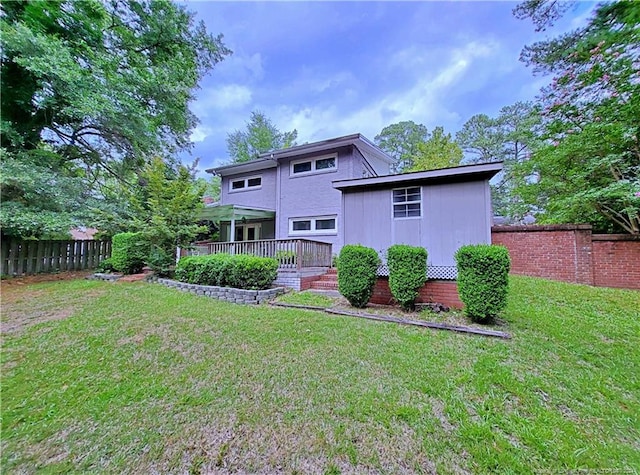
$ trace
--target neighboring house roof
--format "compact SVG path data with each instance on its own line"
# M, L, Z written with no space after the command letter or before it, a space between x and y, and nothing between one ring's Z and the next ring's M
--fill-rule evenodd
M367 188L388 188L391 186L396 186L417 185L429 183L446 183L476 180L490 179L503 168L502 162L492 162L492 163L461 166L441 169L375 177L341 180L333 181L333 187L342 191L356 191Z
M95 234L99 231L95 228L89 228L82 226L81 227L70 229L70 233L73 240L93 240Z
M275 167L279 159L325 151L351 145L356 147L365 155L372 155L390 164L395 163L394 160L360 133L296 146L269 152L263 153L255 160L241 163L226 165L214 168L206 169L206 172L215 174L221 176L231 175L241 173L257 171L269 168Z

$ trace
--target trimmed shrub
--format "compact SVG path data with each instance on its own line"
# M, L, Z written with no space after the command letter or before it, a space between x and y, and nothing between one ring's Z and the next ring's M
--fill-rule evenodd
M188 256L184 257L181 257L176 266L175 275L176 280L187 283L195 283L195 279L194 274L198 264L197 262L197 258L205 257L207 256Z
M176 279L183 282L201 285L207 285L224 286L245 289L260 290L268 288L277 277L278 261L274 259L243 255L216 254L201 256L191 256L180 259L175 272Z
M188 283L204 285L227 286L229 280L227 276L233 256L226 254L212 254L214 255L192 256L184 257L180 259L176 267L175 276L177 280Z
M419 289L423 286L427 279L427 252L425 248L398 244L390 247L387 252L387 262L389 269L389 285L392 295L400 304L404 310L413 310L415 301L419 293Z
M113 262L111 258L107 258L100 262L96 268L97 273L98 272L105 273L110 273L114 271L115 270L113 264Z
M458 277L457 282L459 296L465 306L465 313L474 321L482 323L489 321L498 315L506 307L508 291L508 275L510 268L510 259L508 251L505 246L481 245L468 245L462 247L456 252L455 257L457 263Z
M111 260L114 269L125 274L130 274L137 273L141 271L146 261L149 247L142 233L120 233L112 236L112 253Z
M376 275L380 260L377 253L374 249L358 245L345 245L341 250L338 261L338 285L339 291L349 302L353 306L357 308L362 308L366 306L371 297L376 280Z
M228 286L243 289L249 289L260 290L269 288L272 283L277 277L277 271L279 264L277 259L260 257L248 255L234 255L230 261L227 271Z

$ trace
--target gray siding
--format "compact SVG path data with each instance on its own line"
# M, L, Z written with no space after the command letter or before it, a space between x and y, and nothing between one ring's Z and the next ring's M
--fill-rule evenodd
M301 238L331 243L335 254L342 246L342 227L344 223L342 215L341 192L332 187L333 180L353 178L355 173L360 172L355 177L361 177L362 170L358 165L351 152L351 147L345 147L338 150L337 171L299 176L290 176L290 162L330 154L337 151L327 151L320 154L313 154L298 156L291 159L280 159L279 164L279 194L280 198L276 210L276 239ZM337 219L338 234L289 234L289 218L299 218L329 215L336 215Z
M425 247L429 255L428 261L430 266L455 266L453 255L460 246L467 244L490 243L490 229L491 207L488 181L475 181L473 182L422 186L422 218L394 219L392 213L392 189L383 189L344 193L344 208L343 243L362 244L373 248L380 252L385 250L393 244L406 244ZM340 249L334 249L335 254Z
M363 151L362 153L367 162L375 171L378 176L382 176L390 174L391 172L390 164L386 161L370 153Z
M276 208L276 183L277 171L275 167L268 169L223 177L221 185L221 205L232 204L242 206L261 208L275 210ZM253 177L256 176L262 176L262 185L260 189L229 192L229 183L234 180L242 178Z

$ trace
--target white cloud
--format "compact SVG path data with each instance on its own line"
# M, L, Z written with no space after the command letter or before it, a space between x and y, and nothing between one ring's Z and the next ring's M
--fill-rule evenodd
M491 43L481 43L471 42L451 53L440 69L431 73L419 70L408 87L393 92L362 107L353 109L346 113L335 105L336 101L330 105L321 105L298 107L282 106L278 108L275 120L282 130L290 130L296 128L299 132L299 142L314 141L359 132L372 139L386 125L403 120L413 120L426 125L431 128L437 125L449 126L460 119L457 113L447 109L447 96L454 87L459 88L461 83L470 82L470 75L475 75L480 60L485 61L486 57L495 54L498 45ZM398 53L398 58L410 57L413 53L407 51Z
M196 126L191 134L190 138L191 142L202 142L211 134L212 130L210 127L201 124Z
M249 82L262 80L264 76L264 72L263 59L261 53L245 54L240 51L234 51L234 53L226 58L215 69L213 75L225 79L229 79L235 81Z
M197 102L194 103L192 109L195 114L200 117L213 115L218 111L240 109L251 103L252 99L252 92L248 87L237 84L229 84L218 87L211 87L204 90L200 93Z

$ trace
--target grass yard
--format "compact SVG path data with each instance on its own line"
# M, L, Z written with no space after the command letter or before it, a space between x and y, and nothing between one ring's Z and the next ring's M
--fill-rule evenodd
M6 473L61 472L160 473L453 473L563 473L579 469L597 469L611 473L636 473L640 458L640 292L593 288L528 278L513 278L505 328L514 338L503 340L375 322L296 309L236 306L146 283L111 283L77 280L19 286L2 284L2 471Z

